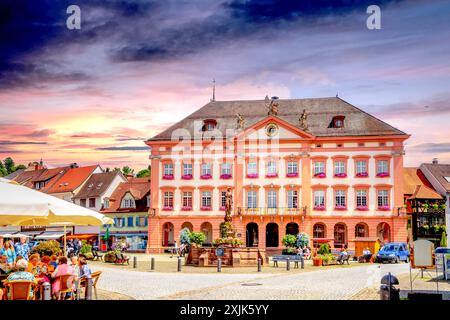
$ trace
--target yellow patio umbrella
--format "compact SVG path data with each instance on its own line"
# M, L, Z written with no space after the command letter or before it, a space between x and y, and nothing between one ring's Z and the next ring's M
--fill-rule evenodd
M64 226L64 242L66 245L66 226L98 226L108 224L113 224L113 220L95 211L79 206L75 204L34 190L2 178L0 178L0 225L17 226L31 226L35 225L46 226L54 226L59 225Z

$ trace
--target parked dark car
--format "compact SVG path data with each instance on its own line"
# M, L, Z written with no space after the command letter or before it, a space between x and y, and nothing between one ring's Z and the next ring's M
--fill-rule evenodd
M376 256L376 262L387 262L391 263L392 262L399 263L400 261L409 262L410 254L406 243L386 243L378 252Z

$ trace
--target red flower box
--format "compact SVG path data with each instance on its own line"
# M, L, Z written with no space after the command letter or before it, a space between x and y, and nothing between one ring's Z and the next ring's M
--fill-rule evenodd
M335 206L335 210L342 210L340 211L344 210L347 210L347 207L345 206Z
M368 209L368 207L366 206L358 206L357 205L356 210L361 211L367 211Z
M326 210L326 207L324 206L317 206L313 208L313 210L324 211Z
M192 174L185 174L187 175L182 175L181 179L182 178L184 180L191 180L193 178Z
M203 211L209 211L213 208L209 207L201 207L200 210Z
M181 210L184 211L192 211L192 207L190 206L188 207L182 207Z
M247 174L247 178L258 178L258 174Z
M368 177L368 173L366 172L359 172L361 173L357 173L356 176L357 177Z
M298 177L298 172L294 173L288 173L287 172L286 177Z
M334 177L340 178L344 178L348 176L347 175L346 173L337 173L339 174L334 174Z
M268 173L267 175L266 173L266 178L274 178L278 177L278 173Z
M218 209L221 211L225 211L226 209L227 208L222 206Z
M209 179L213 178L212 177L212 175L210 174L204 174L206 175L201 175L201 177L200 178L204 180Z
M389 206L381 206L377 208L379 209L377 210L382 211L390 211L391 210Z
M173 211L173 207L163 207L162 210L165 211Z
M379 177L389 177L389 173L385 172L380 172L379 174L378 172L376 176Z
M232 177L232 175L230 174L221 174L220 178L223 179L231 179Z
M170 175L164 175L163 174L162 179L167 180L173 180L174 179L174 175L172 174Z
M326 174L323 172L319 173L314 174L314 177L319 178L326 178Z

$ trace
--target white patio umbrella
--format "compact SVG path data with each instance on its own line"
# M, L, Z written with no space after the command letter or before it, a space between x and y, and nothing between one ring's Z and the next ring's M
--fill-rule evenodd
M57 225L63 225L65 230L67 225L88 226L98 226L106 224L113 224L113 220L97 212L77 205L72 203L34 190L5 179L0 178L0 225L19 226L23 226L38 225L42 226ZM64 237L66 237L66 233L64 229Z

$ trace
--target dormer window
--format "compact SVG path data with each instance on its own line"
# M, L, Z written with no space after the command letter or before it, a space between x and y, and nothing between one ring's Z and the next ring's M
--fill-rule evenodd
M343 128L344 126L344 122L345 116L340 115L338 116L334 116L330 125L331 128Z
M204 124L202 128L202 131L212 131L216 128L217 124L217 121L214 119L205 119L204 122Z
M127 194L122 200L121 204L121 208L134 208L136 207L134 198L129 194Z

